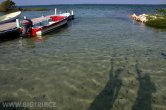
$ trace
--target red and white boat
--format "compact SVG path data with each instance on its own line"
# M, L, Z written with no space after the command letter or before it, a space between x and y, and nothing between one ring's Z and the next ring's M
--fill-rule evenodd
M41 17L39 22L34 24L33 26L33 24L29 19L29 22L26 18L25 20L26 21L22 23L22 27L23 25L22 30L23 34L28 35L26 34L33 36L41 36L61 27L68 23L69 21L73 19L74 15L73 16L73 12L71 13L64 13L56 15L52 15L44 17Z
M36 24L32 27L32 31L31 32L32 36L41 36L45 34L58 28L66 24L67 24L69 17L70 16L63 16L59 15L57 16L50 16L50 19L43 20L43 21L37 24Z

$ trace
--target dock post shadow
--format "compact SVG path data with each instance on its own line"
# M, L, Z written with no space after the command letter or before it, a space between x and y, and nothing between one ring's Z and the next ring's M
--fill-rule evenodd
M106 84L104 88L98 95L91 104L89 108L87 109L90 110L111 110L113 107L113 105L118 96L120 90L122 85L122 81L118 78L120 74L121 74L123 70L120 68L115 71L114 70L114 62L112 58L111 61L111 68L109 74L109 80Z
M156 92L156 88L154 83L151 80L151 78L149 74L145 74L143 75L141 70L140 69L138 62L138 60L136 66L135 64L136 73L138 78L137 79L139 82L139 88L137 93L137 97L135 101L133 107L132 105L132 110L152 110L152 93Z

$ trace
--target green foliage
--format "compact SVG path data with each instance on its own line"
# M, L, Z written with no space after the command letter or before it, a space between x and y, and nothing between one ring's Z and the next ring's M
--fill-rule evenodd
M1 11L5 12L10 11L16 8L15 3L11 0L7 0L3 1L0 5L0 11Z
M0 4L0 12L11 12L20 10L23 11L46 11L49 9L45 8L36 8L38 7L34 8L20 8L16 7L16 4L11 0L5 0L1 3Z
M5 12L6 11L5 8L0 5L0 12Z
M146 25L147 25L151 27L158 28L162 28L166 29L166 18L164 19L159 19L151 20L147 22L146 21Z
M35 7L37 8L23 8L20 10L25 11L47 11L49 9L45 8L39 8Z
M159 14L165 16L166 18L166 9L156 9Z
M146 25L151 27L158 28L166 29L166 9L155 9L157 10L157 14L154 15L150 14L147 16L148 22L147 20Z

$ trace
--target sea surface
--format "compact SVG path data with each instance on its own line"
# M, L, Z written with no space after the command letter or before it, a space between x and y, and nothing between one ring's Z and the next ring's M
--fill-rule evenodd
M145 26L144 24L136 22L130 19L129 15L134 13L138 14L147 13L155 13L157 8L166 8L166 5L54 5L49 6L37 6L40 7L45 7L51 9L48 11L30 11L22 12L22 17L32 18L49 15L54 13L54 8L57 8L59 13L67 11L74 10L75 18L71 23L64 27L51 33L38 38L20 38L0 43L0 110L3 109L3 102L28 102L55 102L57 107L35 107L25 106L18 110L100 110L166 110L166 34L166 30L157 29Z

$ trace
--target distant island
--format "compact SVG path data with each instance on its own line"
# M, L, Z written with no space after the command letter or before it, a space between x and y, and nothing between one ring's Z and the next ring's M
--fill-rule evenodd
M20 10L21 11L46 11L50 9L47 8L41 8L37 7L33 8L20 8L16 6L16 3L11 0L4 0L4 1L0 3L0 12L11 12Z

